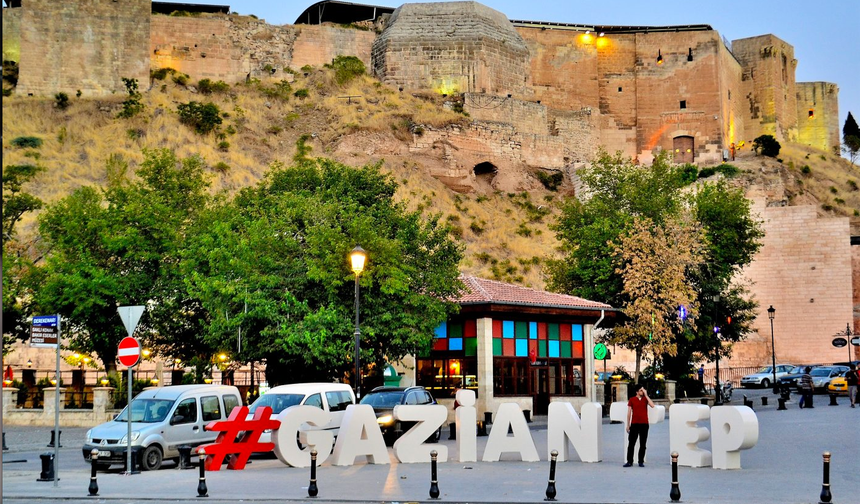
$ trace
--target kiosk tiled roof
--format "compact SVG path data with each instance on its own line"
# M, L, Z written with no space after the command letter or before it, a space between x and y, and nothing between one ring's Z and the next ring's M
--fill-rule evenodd
M547 292L497 281L465 275L461 275L460 279L466 288L455 301L461 305L493 303L550 307L564 307L594 309L613 309L610 305L585 299L577 296Z

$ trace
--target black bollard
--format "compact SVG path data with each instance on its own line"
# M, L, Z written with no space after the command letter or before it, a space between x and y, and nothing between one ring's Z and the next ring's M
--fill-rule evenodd
M51 430L51 438L50 443L46 446L50 448L55 448L55 433L56 435L56 441L58 445L59 449L63 447L60 441L61 436L62 432L61 430L57 431Z
M484 412L484 422L485 426L492 424L492 412L488 411Z
M451 440L456 440L456 423L450 423L449 426L449 435L448 439Z
M830 397L830 401L829 406L838 406L837 397L835 394L830 394L829 397Z
M4 431L2 434L2 450L4 451L8 451L9 449L6 443L6 439L5 437L6 433Z
M179 459L179 464L178 468L182 470L192 469L194 467L191 463L191 453L192 447L189 445L182 445L177 448L180 456Z
M527 423L531 423L531 410L525 409L521 411L523 411L523 414Z
M310 453L311 457L310 478L308 489L308 497L315 498L318 494L318 489L316 477L316 465L317 457L318 453L316 449L312 449Z
M89 496L98 496L97 469L98 449L92 449L91 454L91 478L90 483L88 488Z
M54 481L54 453L48 452L44 453L40 454L42 469L39 477L37 481Z
M199 463L199 481L197 489L198 494L197 497L208 497L208 489L206 484L205 475L205 467L206 457L205 450L202 448L198 449Z
M787 408L785 404L787 400L782 397L781 397L779 398L778 399L778 406L777 411L782 411L787 410Z
M681 497L681 493L679 488L678 475L678 461L679 453L674 451L671 453L672 467L672 481L670 493L670 498L672 502L679 502Z
M477 436L481 437L486 436L488 435L485 422L479 421L477 425Z
M750 408L751 409L753 409L753 404L752 400L749 400L746 395L743 395L743 405Z
M825 504L830 503L832 499L829 480L830 472L830 464L831 452L823 452L823 483L820 498L820 503Z
M761 398L762 406L768 406L768 397L764 396L762 397Z
M439 498L440 492L438 485L437 474L437 459L438 453L435 449L430 452L431 458L431 484L429 492L430 499L436 500Z
M545 494L546 496L545 501L554 501L557 494L555 483L555 474L558 451L553 449L551 452L550 471L548 483Z
M700 401L701 404L704 405L708 405L709 401L708 402L708 398L701 398Z

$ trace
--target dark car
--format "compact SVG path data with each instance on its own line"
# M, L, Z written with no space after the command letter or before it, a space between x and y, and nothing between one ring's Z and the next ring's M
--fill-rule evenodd
M820 366L820 364L807 365L795 366L788 375L783 376L778 379L780 390L792 390L799 391L799 380L803 375L806 367L809 367L813 369Z
M411 428L416 422L401 422L394 419L393 410L396 405L415 405L438 404L430 392L420 386L406 387L377 387L362 397L359 403L372 406L376 415L378 423L387 445L392 445L401 434ZM441 427L427 441L432 442L438 442L441 436Z

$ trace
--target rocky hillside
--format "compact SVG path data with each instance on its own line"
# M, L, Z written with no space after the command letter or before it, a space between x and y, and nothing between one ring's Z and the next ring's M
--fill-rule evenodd
M410 156L409 145L427 129L456 127L470 120L455 103L439 96L414 96L391 89L364 75L347 80L333 69L305 67L286 80L252 81L234 86L189 82L184 75L166 72L141 85L142 112L130 118L117 117L128 106L128 95L96 100L68 97L68 101L11 95L3 98L3 165L37 163L47 169L25 189L50 203L82 185L103 185L127 163L132 173L146 148L171 148L181 156L200 155L210 167L213 190L231 192L259 181L273 162L289 164L301 139L311 149L310 156L327 156L351 165L382 162L401 186L399 196L412 208L443 215L467 249L463 272L538 287L543 286L542 259L555 254L556 241L548 227L562 199L574 192L569 179L554 190L548 190L528 172L504 175L517 177L515 192L500 192L492 185L476 183L477 191L457 193L427 173L443 166L443 159ZM816 204L822 214L857 216L860 208L859 174L856 168L834 155L790 144L782 149L779 161L741 151L736 164L743 172L735 179L755 194L765 194L777 204ZM35 237L35 219L29 215L20 228L23 239ZM217 106L199 110L185 105L192 101ZM38 137L42 145L19 141L20 137ZM194 130L215 127L203 135Z

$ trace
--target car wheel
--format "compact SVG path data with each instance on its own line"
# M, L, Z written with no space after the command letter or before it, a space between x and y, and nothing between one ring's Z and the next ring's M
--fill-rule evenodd
M769 379L766 379L766 378L762 380L761 384L762 388L769 388L770 384L770 383Z
M163 459L163 455L159 446L155 445L151 445L144 450L141 459L141 469L148 471L153 471L157 470L161 467Z

